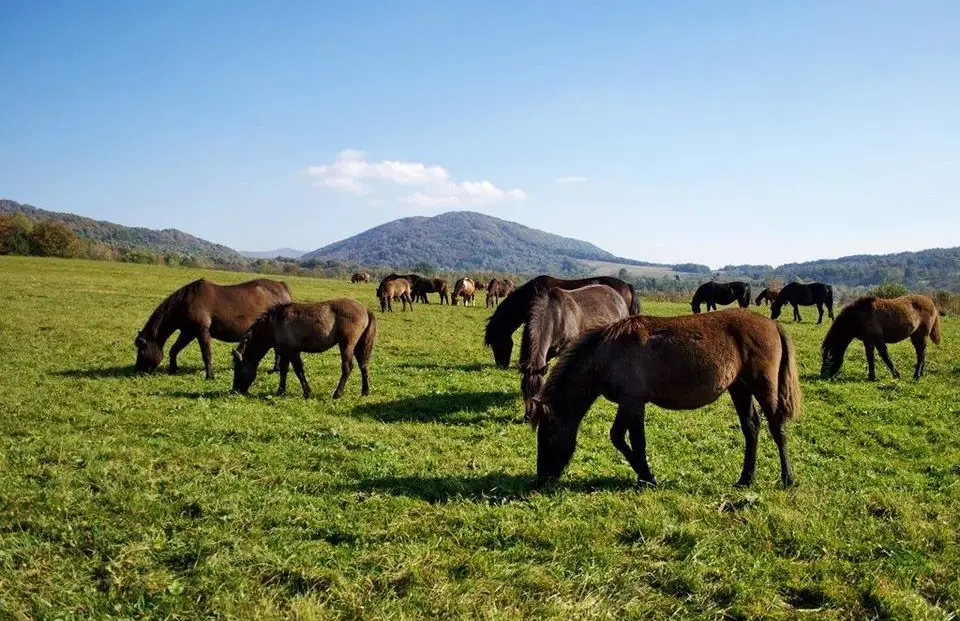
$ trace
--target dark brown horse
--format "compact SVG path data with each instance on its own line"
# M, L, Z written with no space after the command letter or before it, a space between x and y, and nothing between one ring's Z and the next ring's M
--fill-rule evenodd
M359 272L353 274L351 278L351 282L355 284L358 283L365 283L370 281L371 277L370 273L363 272Z
M763 289L757 297L755 303L757 306L766 305L774 302L781 289L771 288L768 287Z
M291 363L302 388L305 400L313 394L304 373L301 352L315 353L325 351L339 344L341 360L341 376L333 395L334 400L342 396L347 381L352 371L354 355L360 368L362 380L362 396L369 393L369 364L377 332L377 324L374 314L358 301L346 297L325 302L284 304L273 307L258 318L234 351L234 370L233 391L246 394L255 379L259 362L270 348L274 348L280 357L280 380L276 395L285 395L287 374Z
M170 350L169 373L176 373L178 353L196 338L199 343L207 379L213 379L211 339L229 342L238 342L258 317L271 306L292 301L289 288L281 281L258 279L234 285L217 285L204 279L200 279L182 287L171 294L157 307L135 339L137 354L135 368L139 371L154 371L162 361L164 344L175 331L179 330L179 335Z
M780 315L782 306L788 303L792 305L794 321L798 322L802 321L799 311L798 306L803 305L816 305L819 315L817 325L821 324L824 312L824 306L826 306L830 319L834 320L833 305L833 293L832 286L822 283L803 284L796 282L792 282L781 289L779 293L771 305L771 319L777 319Z
M565 353L551 373L540 393L530 401L531 422L538 434L537 474L540 485L559 477L573 455L579 424L595 400L601 395L619 405L617 415L609 434L612 442L635 470L640 484L653 485L657 482L647 463L644 420L647 402L669 410L697 409L715 401L725 391L729 392L738 415L745 441L743 467L736 486L748 486L754 481L758 433L761 421L752 399L758 401L779 452L782 484L789 487L794 481L786 444L785 421L800 415L802 398L792 342L781 325L747 310L725 310L714 313L676 317L634 316L586 334Z
M691 302L692 313L700 313L701 304L706 304L708 311L717 310L717 304L724 305L737 302L742 309L750 306L751 289L748 283L740 281L721 283L711 281L701 285L696 291Z
M500 299L504 298L512 292L515 288L513 283L508 279L499 279L495 278L490 280L486 288L486 308L499 306Z
M593 284L604 284L611 287L623 297L632 315L640 313L640 299L634 290L633 286L619 279L605 276L572 280L559 279L546 275L541 275L518 287L500 303L493 315L488 319L485 331L485 344L492 348L496 364L502 368L509 368L513 345L513 332L527 321L533 301L544 291L555 288L570 290Z
M429 304L427 293L438 293L440 298L440 305L445 303L450 304L450 297L449 284L447 280L440 278L423 278L413 286L413 298L415 302L421 302Z
M389 280L385 279L379 284L376 294L380 302L382 312L388 311L392 312L392 301L399 298L402 302L402 310L406 312L408 303L412 312L413 309L412 287L409 281L403 278L394 278Z
M876 380L874 351L877 351L894 378L900 378L899 373L889 356L886 344L899 342L909 338L914 346L917 359L913 379L921 378L925 369L926 338L939 345L941 341L939 313L936 305L932 299L923 295L909 295L891 299L884 299L871 296L860 298L842 309L829 329L822 346L822 358L821 377L825 379L835 376L842 366L845 352L853 339L860 339L865 347L868 369L868 380Z
M571 291L555 288L542 293L533 303L529 317L524 326L520 349L521 391L525 401L534 397L541 388L548 369L548 361L561 354L585 332L611 323L629 316L629 310L620 294L607 285L589 285Z
M469 304L473 305L475 301L475 294L476 288L475 283L472 279L464 277L457 280L455 284L452 296L452 305L457 306L457 298L462 298L464 307L469 303Z
M416 274L399 275L395 273L391 273L382 279L380 285L382 285L390 280L401 279L407 280L411 286L411 297L418 286L425 279L423 276Z

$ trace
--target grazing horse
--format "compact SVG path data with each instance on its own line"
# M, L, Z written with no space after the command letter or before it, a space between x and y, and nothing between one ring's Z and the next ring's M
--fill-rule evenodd
M162 362L164 345L174 331L181 331L170 350L169 373L177 373L177 357L180 351L196 338L199 343L207 379L214 379L212 362L211 339L237 343L261 314L273 305L292 302L289 288L284 282L266 279L257 279L234 285L217 285L204 279L199 279L184 286L169 295L154 311L135 339L137 354L135 369L139 371L154 371Z
M605 276L572 280L559 279L546 275L540 275L518 287L502 301L487 322L484 341L486 345L492 348L496 365L505 369L509 367L513 344L512 335L527 319L534 300L544 291L555 288L569 290L578 288L591 284L603 284L611 287L623 297L632 315L640 314L640 299L634 290L633 286L617 278Z
M486 283L482 282L482 280L478 279L473 279L477 290L486 290L488 286Z
M405 279L411 284L411 296L420 282L426 279L424 277L417 274L413 274L399 275L395 273L391 273L382 279L380 284L381 286L388 281L398 279Z
M520 353L521 391L525 402L535 396L541 388L548 369L548 361L560 355L586 331L606 325L629 316L629 310L620 294L607 285L589 285L571 291L555 288L542 293L534 302L523 330Z
M363 272L354 273L351 277L351 283L365 283L370 281L371 277L370 273Z
M440 304L446 303L450 304L449 284L447 280L440 278L432 278L434 279L423 278L413 285L413 301L429 304L427 293L438 293L440 297Z
M499 279L495 278L491 280L487 286L486 303L487 308L499 306L500 299L505 297L515 289L514 284L508 279Z
M802 321L799 311L798 306L803 305L816 305L819 315L817 325L821 324L824 312L824 306L826 306L830 319L834 320L833 305L833 293L832 286L822 283L803 284L792 282L782 288L771 305L771 318L776 319L780 316L782 306L790 302L793 308L794 322Z
M724 310L714 313L676 317L633 316L588 333L563 354L539 394L530 401L531 423L538 433L537 482L541 485L559 477L573 455L579 425L592 404L601 395L619 405L609 438L636 472L640 484L653 486L657 482L647 462L644 423L647 402L669 410L692 410L714 402L725 390L729 392L738 415L745 442L743 466L736 486L748 486L754 481L760 417L752 399L759 404L779 452L782 484L789 487L794 481L786 443L785 423L800 414L802 397L793 346L782 325L745 310ZM624 436L629 432L630 446Z
M381 312L392 311L392 301L399 298L402 302L402 310L406 312L408 303L412 312L413 309L412 287L409 281L403 278L394 278L389 280L385 279L379 284L376 294L380 302Z
M864 344L867 360L869 381L875 381L875 349L894 377L899 379L900 375L889 356L886 344L899 342L909 337L915 349L917 359L913 379L919 379L925 372L926 337L939 346L941 339L939 313L936 305L932 299L923 295L908 295L892 299L884 299L871 296L860 298L842 309L829 329L822 346L822 358L821 377L825 379L835 376L842 366L845 352L853 339L860 339Z
M719 283L711 281L701 285L696 291L691 302L692 313L700 313L701 304L705 303L708 311L717 310L717 304L726 305L736 301L742 309L750 306L751 289L748 283L740 281L736 281L728 283Z
M475 283L472 279L464 277L457 280L455 284L452 296L452 305L456 306L458 297L463 298L463 305L465 306L469 303L473 305L475 298L475 294L476 288Z
M234 351L234 370L233 391L246 394L255 379L259 362L270 348L274 348L281 357L279 386L277 396L285 395L288 370L291 363L302 388L305 399L309 399L312 393L304 372L301 352L319 353L339 344L341 359L341 376L333 395L334 400L341 397L353 367L353 360L356 355L362 378L361 395L369 394L369 364L377 332L377 323L373 313L358 301L346 297L325 302L281 304L272 308L259 317Z
M763 289L757 297L755 301L756 306L767 305L768 303L773 303L780 292L780 289L772 288L767 287Z

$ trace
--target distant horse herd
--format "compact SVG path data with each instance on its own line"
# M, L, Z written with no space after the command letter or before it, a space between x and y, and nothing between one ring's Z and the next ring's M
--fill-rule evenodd
M525 418L537 434L537 484L542 485L558 479L573 455L580 422L599 395L619 405L609 438L637 474L638 484L652 486L657 482L647 463L644 419L648 402L668 410L691 410L710 404L729 392L744 438L744 462L737 486L753 483L761 411L779 452L781 481L787 487L795 482L786 444L786 423L801 414L802 398L793 343L777 319L784 305L792 305L794 322L802 321L798 306L817 306L820 325L825 309L832 322L821 347L821 378L832 378L839 372L848 346L856 338L865 346L869 379L874 381L877 352L895 379L901 377L885 345L910 339L916 350L915 380L924 374L927 337L937 345L941 340L939 312L932 298L918 294L885 300L871 296L859 298L834 315L832 286L822 283L791 283L780 289L764 288L753 302L770 305L770 320L748 310L752 290L747 282L708 282L698 287L691 301L692 316L658 317L641 315L640 299L632 285L612 276L567 280L542 274L517 287L510 280L495 278L484 284L463 276L451 287L446 279L391 273L380 281L375 292L382 312L390 312L398 300L403 311L428 302L428 293L439 293L440 304L474 306L477 290L486 290L486 307L494 309L484 328L484 343L491 348L496 366L509 368L515 331L523 326L518 365ZM358 300L342 298L321 302L294 302L287 284L265 278L222 287L201 278L173 292L156 308L135 338L137 371L154 371L162 362L164 345L174 332L180 331L169 353L169 371L176 373L178 353L194 340L198 340L208 380L213 378L211 339L239 344L233 349L233 391L246 394L255 379L259 364L272 348L279 377L278 395L285 395L288 370L292 366L306 398L312 397L300 355L339 347L342 373L332 398L341 397L356 362L360 369L363 395L370 393L369 367L378 331L376 315ZM369 283L372 275L361 271L351 276L351 283ZM702 313L735 302L741 308ZM560 358L551 372L549 362Z

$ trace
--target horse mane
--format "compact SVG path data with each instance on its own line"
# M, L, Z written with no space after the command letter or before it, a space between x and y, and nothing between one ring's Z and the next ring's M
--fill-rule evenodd
M487 321L484 342L486 346L491 346L497 337L511 334L522 324L527 320L527 311L533 299L543 292L549 289L538 276L517 288L502 300L497 308Z
M551 296L555 290L548 289L539 293L533 301L525 322L524 333L525 338L521 340L520 365L529 365L530 361L531 352L541 350L543 334L542 330L534 329L534 325L539 323L545 313L549 312Z
M173 292L158 305L149 318L140 333L154 341L162 337L159 333L161 327L190 294L201 287L206 281L202 278L181 287Z
M858 318L864 311L869 312L878 298L874 296L865 296L858 299L845 307L839 312L828 330L821 347L822 350L845 348L855 337L853 329L858 322Z
M241 339L235 349L237 352L244 353L249 343L267 326L268 326L293 304L292 302L286 302L273 305L261 314L251 325Z

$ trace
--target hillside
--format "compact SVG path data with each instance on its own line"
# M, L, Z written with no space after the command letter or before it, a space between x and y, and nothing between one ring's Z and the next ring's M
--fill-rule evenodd
M76 232L79 237L104 243L117 249L144 250L161 254L172 254L193 256L206 258L222 265L244 264L245 260L238 252L226 246L207 241L175 229L156 230L140 227L129 227L105 221L100 221L70 213L48 211L10 200L0 199L0 214L22 214L32 220L55 220L63 223Z
M960 247L953 247L879 255L856 255L798 263L788 263L775 268L768 265L731 265L721 268L720 273L722 278L742 277L758 280L776 278L786 283L792 280L811 281L820 281L851 286L874 286L884 282L899 282L914 290L941 289L960 290Z
M666 267L620 258L588 242L556 235L476 212L456 211L429 217L412 217L395 220L373 228L354 236L305 254L303 260L336 260L371 266L411 267L425 264L439 269L454 270L482 270L499 272L572 274L588 271L587 262Z
M238 253L247 258L256 259L263 259L286 258L297 259L304 255L305 251L288 248L278 248L278 249L263 251L250 251L240 250Z

